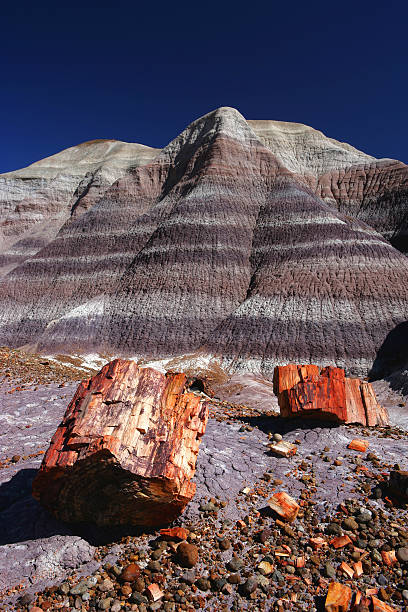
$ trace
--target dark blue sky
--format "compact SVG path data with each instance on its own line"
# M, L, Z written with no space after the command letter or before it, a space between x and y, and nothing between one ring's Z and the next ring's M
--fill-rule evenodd
M207 0L202 2L145 2L116 0L109 2L58 2L54 1L8 3L8 7L2 6L0 48L2 62L0 107L2 128L0 172L16 169L67 147L95 138L111 138L163 147L192 120L220 106L235 106L246 118L294 121L305 123L378 157L393 157L408 162L407 121L408 2L404 1L281 2L228 2Z

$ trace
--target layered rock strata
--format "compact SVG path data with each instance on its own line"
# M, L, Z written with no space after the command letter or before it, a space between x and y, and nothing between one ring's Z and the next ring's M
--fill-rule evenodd
M270 377L276 364L289 361L322 364L330 362L356 375L366 375L389 333L407 319L408 289L408 259L396 250L374 228L328 205L298 167L303 158L315 160L320 156L312 147L307 154L287 148L286 157L265 140L235 109L221 108L195 121L148 163L130 168L101 195L63 225L54 239L7 274L0 284L0 342L14 346L35 345L42 350L83 351L96 350L107 353L155 358L198 351L222 356L223 364L236 371L252 371ZM345 145L337 148L345 153L342 168L365 159L364 155ZM314 161L316 175L340 164L324 147L323 163Z
M194 495L196 486L192 481L201 437L204 433L208 417L208 410L193 393L186 392L186 377L182 374L164 374L149 368L140 368L132 361L118 359L103 367L95 377L80 384L54 436L33 484L33 496L58 518L68 522L94 522L100 525L112 525L127 524L153 526L169 523L179 515Z
M358 150L348 144L327 137L321 132L303 124L274 121L247 121L264 144L271 149L284 166L311 188L318 197L344 214L357 218L373 227L397 248L406 253L408 249L408 167L404 163L391 159L377 159Z
M347 378L343 369L329 366L322 369L315 365L300 365L290 364L286 366L276 366L274 374L274 391L278 398L281 416L286 417L307 417L333 420L342 423L359 423L367 426L388 425L388 415L386 409L379 404L374 391L370 383L353 378Z
M131 168L146 164L157 155L158 150L142 145L111 140L96 140L83 143L60 152L22 169L0 175L0 276L6 274L46 246L57 234L64 224L77 217L94 205L110 185L120 178Z

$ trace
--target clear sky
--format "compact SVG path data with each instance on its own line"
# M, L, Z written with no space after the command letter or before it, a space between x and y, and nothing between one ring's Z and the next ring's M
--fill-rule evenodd
M377 157L393 157L408 162L407 96L408 86L408 4L406 0L370 1L252 1L243 3L207 0L201 2L116 0L105 2L23 1L2 4L0 45L1 71L1 127L0 172L16 169L70 146L96 138L111 138L163 147L194 119L220 106L234 106L248 119L275 119L305 123Z

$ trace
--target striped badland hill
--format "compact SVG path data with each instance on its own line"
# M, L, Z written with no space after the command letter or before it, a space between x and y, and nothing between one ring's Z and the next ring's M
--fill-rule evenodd
M408 260L365 220L352 215L353 208L334 204L320 191L326 174L345 173L349 167L382 165L347 145L339 146L342 162L313 160L316 145L304 157L288 146L285 155L259 134L259 130L233 109L221 108L195 121L147 163L130 165L100 196L64 221L55 237L3 277L0 287L0 342L14 346L30 344L47 350L97 350L149 357L163 357L202 349L218 356L234 370L251 370L269 376L277 363L297 362L340 365L355 374L366 374L390 332L407 319Z

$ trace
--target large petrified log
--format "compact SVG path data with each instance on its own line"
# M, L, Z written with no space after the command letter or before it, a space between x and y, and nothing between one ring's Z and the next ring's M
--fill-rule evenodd
M118 359L104 366L96 376L80 384L54 436L33 484L33 496L58 518L70 522L95 522L100 525L128 524L150 526L169 523L182 512L195 493L195 485L192 481L201 437L205 431L209 410L197 396L186 391L187 377L183 374L163 374L151 368L140 368L133 361Z
M281 413L282 417L297 416L306 416L330 419L338 422L349 423L359 423L370 426L389 424L387 410L379 404L371 384L356 378L347 378L343 369L336 367L329 366L322 369L315 365L300 365L290 364L285 366L277 366L274 371L274 391L278 398Z

